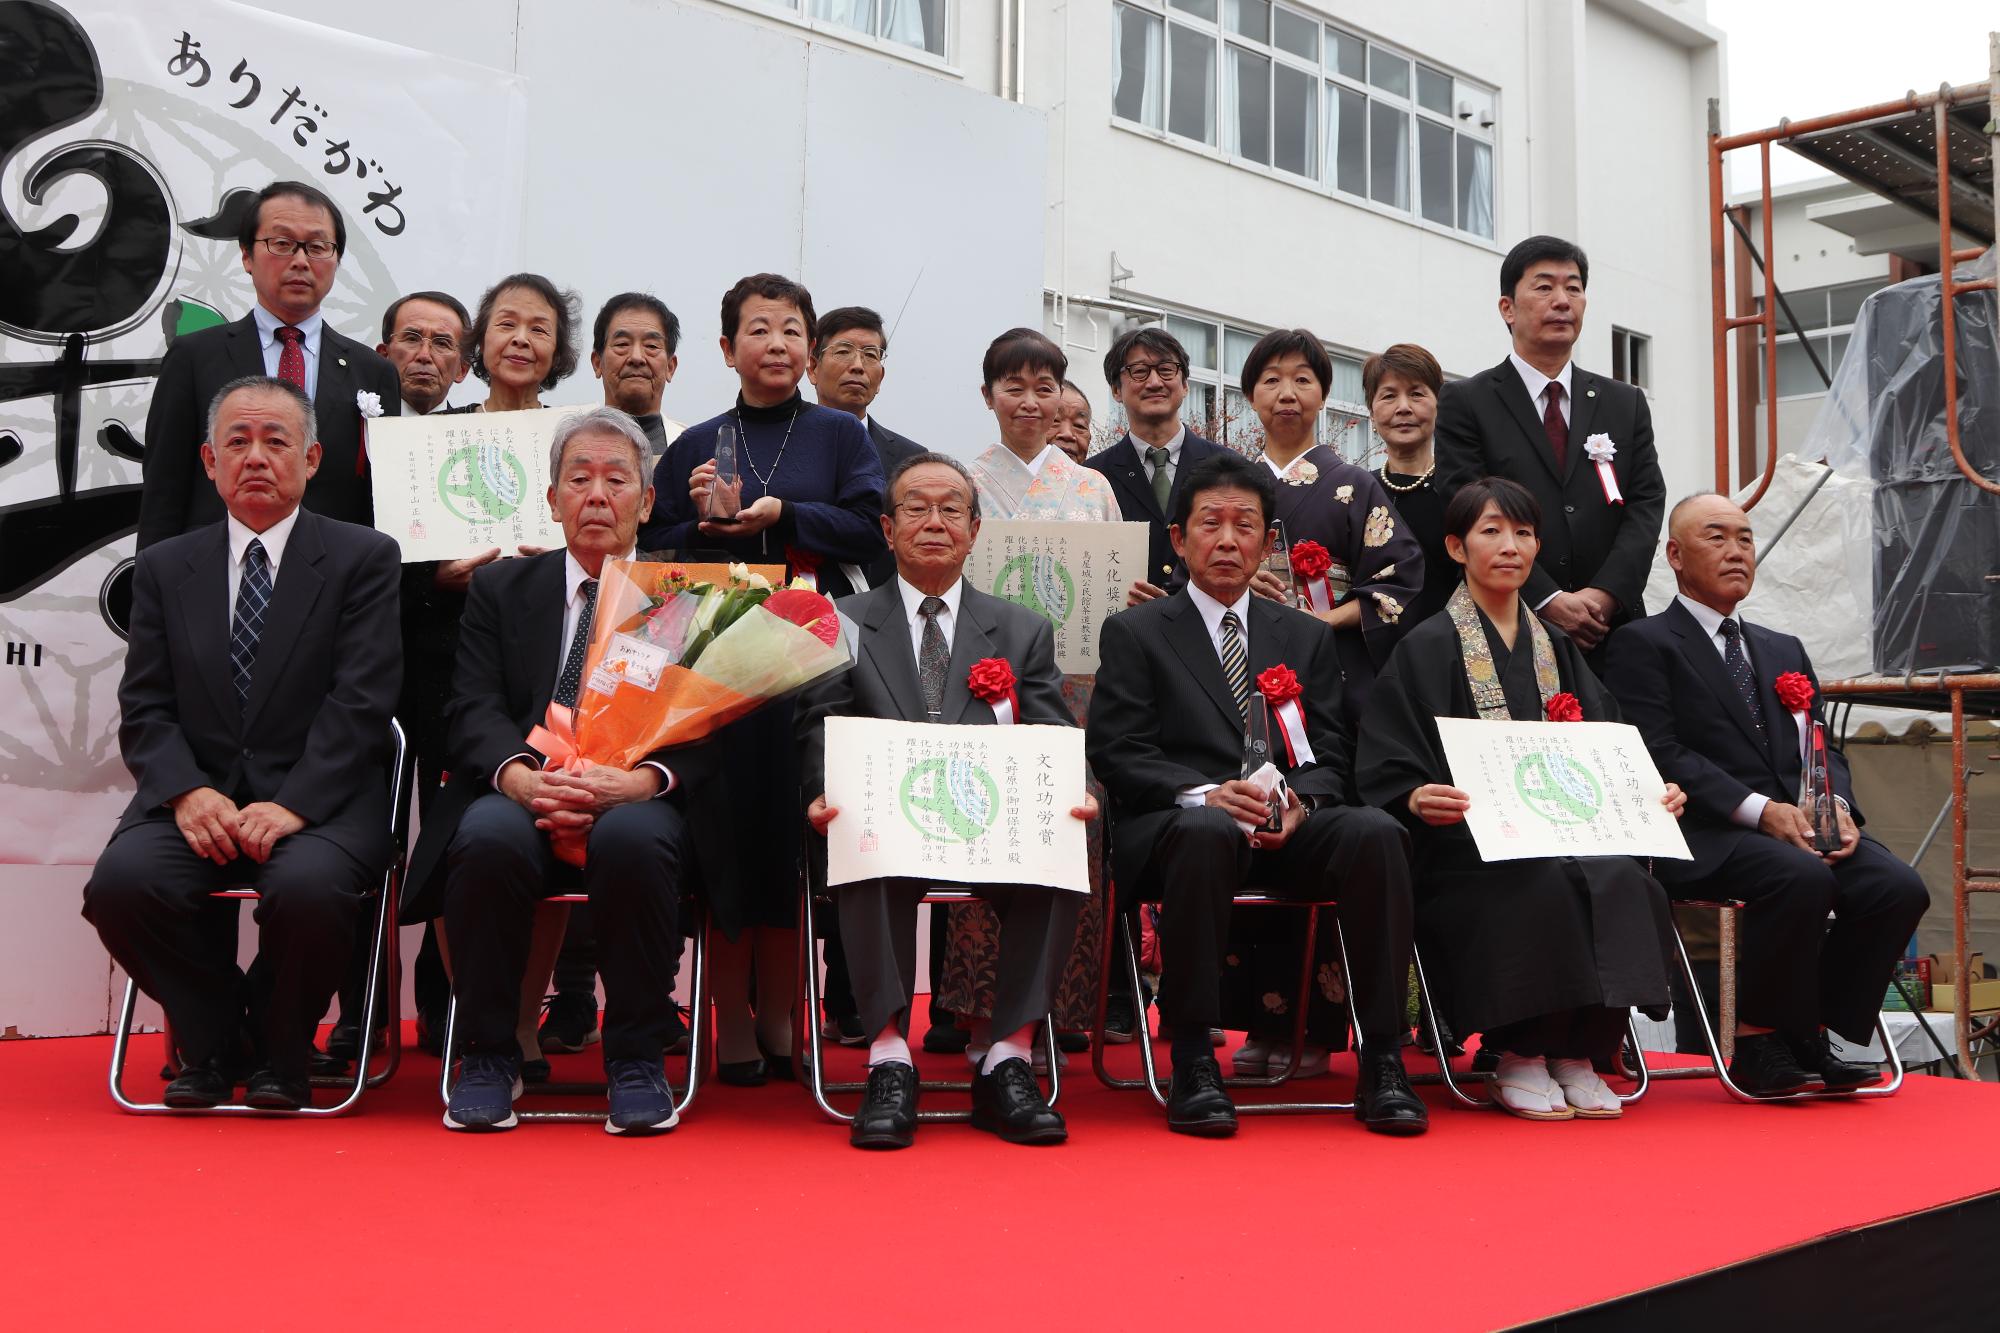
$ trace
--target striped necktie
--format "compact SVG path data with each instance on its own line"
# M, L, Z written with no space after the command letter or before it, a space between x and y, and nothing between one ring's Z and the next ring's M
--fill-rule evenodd
M245 552L231 630L230 655L232 674L240 709L246 709L266 611L272 591L266 551L260 540L252 538Z
M1246 652L1240 632L1240 623L1234 609L1225 611L1220 623L1220 658L1224 674L1239 711L1247 720L1250 694Z

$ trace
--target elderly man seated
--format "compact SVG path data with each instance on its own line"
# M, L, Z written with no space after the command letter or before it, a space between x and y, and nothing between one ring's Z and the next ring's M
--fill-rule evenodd
M705 747L649 755L628 771L596 765L577 775L548 770L526 738L551 703L575 704L594 618L599 575L606 559L634 558L637 528L650 512L654 493L646 481L647 438L629 414L601 406L563 418L551 442L549 502L565 534L565 549L486 565L473 576L461 628L453 697L446 718L449 782L434 802L411 863L409 919L427 919L442 905L464 1060L443 1121L452 1130L503 1130L515 1126L521 1058L515 1023L536 903L558 892L584 891L595 917L606 1002L602 1049L609 1084L607 1133L664 1133L678 1122L663 1068L664 1051L678 1025L671 998L681 942L676 917L688 839L683 800ZM550 837L583 840L587 859L580 871L557 860Z
M164 1095L170 1107L205 1108L228 1102L241 1073L249 1072L246 1103L266 1110L297 1110L308 1102L312 1034L344 971L364 894L379 880L391 856L386 759L400 676L397 549L384 535L300 509L300 499L321 460L314 409L303 393L280 379L252 375L225 383L210 405L201 461L227 517L147 547L138 558L126 668L120 689L121 751L138 789L85 887L83 909L113 957L167 1012L184 1064ZM259 956L249 985L253 1066L241 1032L242 987L229 932L217 944L215 890L239 885L258 890Z

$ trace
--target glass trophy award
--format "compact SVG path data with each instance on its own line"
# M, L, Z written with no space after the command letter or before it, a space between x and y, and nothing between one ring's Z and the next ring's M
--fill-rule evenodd
M1822 854L1838 850L1841 843L1835 800L1831 788L1827 750L1822 724L1810 722L1810 737L1806 745L1800 805L1813 827L1813 849Z
M1261 694L1252 693L1246 720L1241 777L1247 779L1272 761L1272 720L1268 701ZM1258 832L1281 832L1284 803L1284 786L1281 781L1273 789L1269 800L1267 817Z
M1273 519L1270 526L1274 534L1271 549L1259 566L1260 570L1270 573L1279 580L1283 588L1283 601L1288 605L1299 606L1301 594L1292 568L1290 543L1282 520Z
M735 424L725 421L719 428L714 456L715 473L710 486L705 517L710 522L732 524L739 521L742 481L738 459L738 439Z

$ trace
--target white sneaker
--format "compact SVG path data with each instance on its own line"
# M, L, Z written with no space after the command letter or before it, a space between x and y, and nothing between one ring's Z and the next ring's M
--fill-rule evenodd
M1622 1115L1623 1104L1615 1092L1606 1085L1589 1060L1565 1058L1548 1060L1549 1075L1558 1086L1567 1105L1581 1118L1616 1118Z
M1487 1076L1490 1092L1501 1108L1519 1117L1535 1120L1565 1120L1574 1118L1575 1113L1567 1102L1561 1089L1553 1082L1543 1058L1503 1054L1495 1071Z

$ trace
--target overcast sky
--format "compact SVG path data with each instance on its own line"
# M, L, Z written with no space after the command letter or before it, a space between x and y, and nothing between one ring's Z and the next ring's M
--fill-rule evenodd
M1982 0L1706 0L1708 21L1727 34L1726 133L1771 127L1784 118L1802 119L1898 98L1911 89L1933 90L1944 81L1958 86L1988 78L1988 32L2000 28L2000 2ZM1731 192L1757 188L1757 152L1752 148L1728 154ZM1825 174L1788 150L1773 148L1773 184Z

